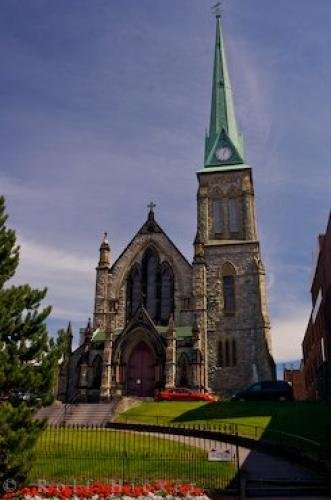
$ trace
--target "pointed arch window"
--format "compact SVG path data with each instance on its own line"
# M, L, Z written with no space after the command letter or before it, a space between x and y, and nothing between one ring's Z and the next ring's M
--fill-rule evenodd
M127 309L127 317L131 318L140 305L142 301L141 278L141 271L140 267L137 263L131 270L128 277L127 282L127 299L126 303Z
M237 349L236 342L233 338L232 343L232 366L236 366L237 362Z
M151 318L155 321L159 318L160 294L160 273L159 258L158 254L154 248L149 247L144 254L142 261L142 285L143 303Z
M231 315L235 314L236 303L235 288L235 270L233 266L229 263L228 263L223 266L222 275L223 292L224 304L224 313L227 315Z
M239 212L238 199L236 198L229 198L228 201L228 208L229 228L229 232L231 233L235 233L239 232L240 228Z
M224 232L224 218L223 203L222 199L214 199L212 204L213 220L213 231L215 235L219 234Z
M230 345L229 340L226 340L225 343L225 364L224 362L225 367L229 367L231 363L230 358Z
M170 317L174 310L174 279L172 270L170 266L166 263L162 264L161 277L161 324L168 324Z
M235 339L228 338L218 341L217 362L217 366L225 368L228 367L232 367L236 366L237 362L237 347Z
M218 365L219 367L223 367L224 365L224 354L223 341L219 341L218 346Z
M157 324L168 324L170 316L174 311L174 275L171 266L167 263L160 264L160 259L158 253L154 247L148 247L143 256L141 266L135 264L129 273L127 281L127 292L126 299L127 321L131 318L141 304L144 306L153 321Z

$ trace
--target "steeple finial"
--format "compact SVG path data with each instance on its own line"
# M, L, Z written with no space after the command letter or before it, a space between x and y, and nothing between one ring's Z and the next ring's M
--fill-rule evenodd
M86 325L85 334L85 342L89 342L92 336L92 325L91 318L88 318L87 327Z
M69 337L73 337L72 326L71 321L69 321L67 328L67 336Z
M216 22L216 35L214 59L211 109L209 129L206 139L205 146L205 167L213 167L225 165L230 165L243 163L243 148L242 137L237 128L231 84L227 64L223 38L221 20L222 16L221 11L221 5L219 1L215 6Z
M98 267L100 268L109 267L110 263L110 247L108 238L108 234L106 231L103 236L103 237L100 248L100 254Z
M212 9L214 13L216 18L221 18L222 14L222 4L221 2L217 2L212 8Z
M154 212L154 207L155 209L156 205L155 203L151 201L147 206L147 209L148 207L150 212Z
M109 249L109 245L108 234L109 233L105 232L104 233L102 241L101 246L100 248L104 248L106 245Z
M156 206L156 204L155 203L151 201L147 206L148 209L149 207L148 220L150 221L154 221L154 209Z

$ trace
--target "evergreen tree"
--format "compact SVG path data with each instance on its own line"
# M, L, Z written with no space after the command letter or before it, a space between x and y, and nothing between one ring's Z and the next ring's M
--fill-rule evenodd
M51 307L40 309L40 303L45 297L47 289L39 290L33 289L27 284L20 286L8 286L7 281L15 274L19 261L19 248L16 244L15 232L6 226L5 198L0 197L0 492L7 479L16 481L18 485L26 479L32 460L34 443L45 426L45 422L34 421L34 415L39 406L51 404L53 397L53 391L59 359L62 355L64 340L62 331L56 341L48 336L45 321L51 311Z

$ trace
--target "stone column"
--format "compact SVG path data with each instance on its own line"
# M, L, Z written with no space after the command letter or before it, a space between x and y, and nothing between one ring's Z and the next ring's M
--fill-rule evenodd
M203 391L208 391L208 356L207 333L207 273L204 255L204 245L200 238L200 235L198 234L195 241L195 253L193 263L193 276L192 283L193 297L194 305L193 303L195 319L194 332L195 337L199 339L198 344L198 350L200 354L200 358L199 363L203 363L201 387Z
M245 229L244 234L244 239L254 241L257 239L257 233L255 213L254 204L254 194L252 186L250 184L243 193L244 211L244 225Z
M103 358L103 363L102 378L100 392L100 400L105 402L111 400L112 378L112 366L111 362L112 358L112 351L113 335L111 331L107 331L104 345Z
M201 375L201 365L202 361L201 356L201 348L200 331L196 316L195 316L194 324L192 328L192 337L193 359L192 365L193 385L194 388L199 391L203 389L203 381Z
M199 234L199 237L202 242L207 242L209 237L208 232L209 234L208 221L208 191L207 187L200 186L198 191L197 200L197 234Z
M113 343L113 337L115 329L116 320L116 316L118 311L118 300L111 300L109 307L110 311L109 314L109 318L107 321L107 327L105 333L105 338L103 356L103 366L102 379L100 393L100 397L102 401L107 401L111 398L112 388L112 373L113 369L112 365Z
M176 381L176 330L174 320L172 315L169 321L168 329L166 335L167 344L166 351L166 364L165 368L166 388L174 388Z

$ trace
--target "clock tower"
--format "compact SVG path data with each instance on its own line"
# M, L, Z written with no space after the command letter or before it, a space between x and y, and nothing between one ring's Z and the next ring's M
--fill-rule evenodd
M197 234L195 242L195 256L193 264L193 293L195 297L195 312L203 347L202 352L206 374L206 386L216 392L227 394L261 380L272 380L275 376L274 362L271 353L270 328L266 296L265 271L261 258L256 224L252 170L244 161L243 139L237 128L230 78L228 72L221 25L221 15L216 15L216 37L212 89L210 124L205 140L204 166L197 174L199 183L197 199Z

